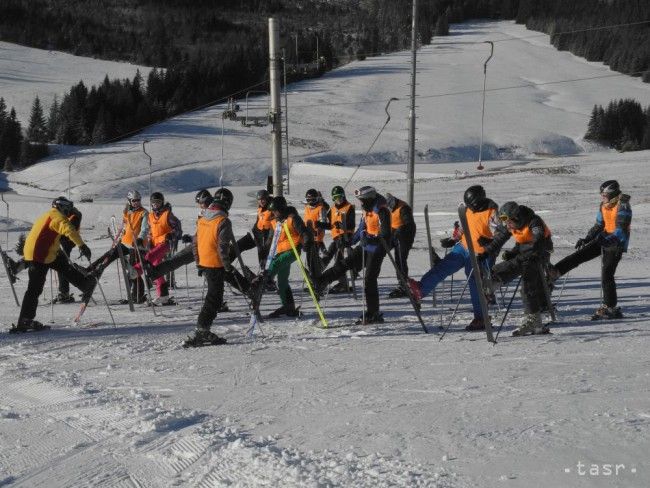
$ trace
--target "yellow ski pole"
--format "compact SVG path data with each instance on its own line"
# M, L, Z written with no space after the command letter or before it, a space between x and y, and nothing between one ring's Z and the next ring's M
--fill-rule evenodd
M303 276L304 280L307 285L308 289L316 307L321 322L324 328L328 328L328 324L325 318L321 308L314 292L311 282L308 277L290 232L288 226L286 222L283 223L283 228L288 239L295 257Z

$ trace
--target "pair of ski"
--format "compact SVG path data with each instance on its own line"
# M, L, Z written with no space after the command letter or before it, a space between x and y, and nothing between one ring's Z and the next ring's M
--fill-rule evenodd
M11 287L14 298L17 306L20 307L20 303L14 285L15 277L12 279L13 274L10 269L10 265L8 256L5 252L0 245L0 254L5 270L7 278Z

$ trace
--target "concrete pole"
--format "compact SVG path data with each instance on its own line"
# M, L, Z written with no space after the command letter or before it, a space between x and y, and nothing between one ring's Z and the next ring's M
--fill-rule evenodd
M409 140L408 155L407 178L407 202L413 209L414 199L414 181L415 147L416 114L415 111L416 81L416 69L417 63L416 59L417 43L417 0L413 0L412 21L412 35L411 52L412 58L411 65L411 87L410 100L409 123Z
M272 137L272 166L273 192L274 196L283 196L282 168L282 124L281 119L282 113L280 91L280 74L278 66L278 62L280 57L278 49L279 47L279 24L277 20L271 17L269 20L269 64L271 103L271 113L270 115L272 127L271 133Z
M284 85L283 83L284 91L284 111L285 131L286 143L287 179L287 194L290 194L290 175L291 169L290 165L289 148L288 118L288 107L287 84L287 74L286 67L287 61L285 55L285 51L286 50L282 49L283 69L283 77Z

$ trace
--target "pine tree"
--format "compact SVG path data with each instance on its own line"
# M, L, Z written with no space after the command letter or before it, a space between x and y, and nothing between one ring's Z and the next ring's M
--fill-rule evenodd
M445 14L440 15L436 23L436 26L434 32L434 36L438 37L439 36L449 36L449 26L447 12L443 13Z
M49 141L55 140L58 128L60 116L60 109L57 97L55 96L52 104L50 108L49 115L47 123L48 139Z
M36 97L32 106L29 125L27 133L27 140L37 143L48 143L48 133L42 107L39 98Z

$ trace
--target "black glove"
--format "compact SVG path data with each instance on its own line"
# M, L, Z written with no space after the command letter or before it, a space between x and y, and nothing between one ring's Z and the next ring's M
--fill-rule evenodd
M91 259L91 251L86 244L83 244L79 249L81 256L85 257L89 262Z
M575 249L579 249L583 247L586 243L586 239L581 238L579 239L578 239L575 245Z
M445 238L440 239L441 246L444 248L450 248L454 247L457 241L454 240L454 239L447 237Z
M492 243L493 239L485 236L480 236L477 241L480 246L484 247Z
M137 238L136 241L136 246L139 248L144 248L144 242L142 238Z
M170 233L168 234L166 234L165 239L166 243L171 247L172 246L174 241L176 240L174 235Z
M232 273L233 271L233 267L230 261L224 261L223 264L224 271L227 273Z
M478 261L485 261L489 259L490 258L490 254L487 252L482 252L476 255Z
M508 261L514 258L517 254L515 251L511 250L507 250L502 253L502 258L504 261Z
M337 221L334 223L334 227L337 229L342 230L343 228L343 223L341 221Z
M191 235L187 234L183 234L181 239L184 244L187 244L192 243L193 239L193 238Z
M305 223L306 227L311 228L309 229L314 229L313 222L311 220L307 220Z
M199 266L197 266L197 275L200 277L204 276L203 275L204 270L203 267Z

